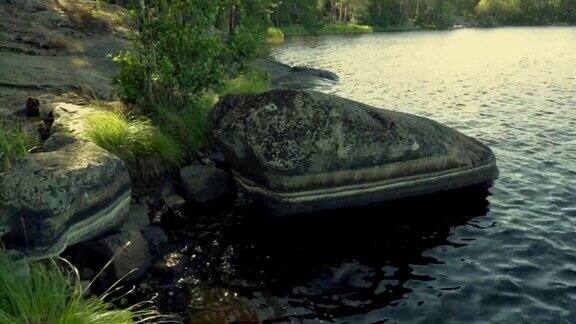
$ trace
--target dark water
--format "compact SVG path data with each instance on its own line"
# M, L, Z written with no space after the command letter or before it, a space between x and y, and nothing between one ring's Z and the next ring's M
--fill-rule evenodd
M310 322L385 323L408 322L533 322L576 323L576 28L512 28L439 32L393 33L348 37L292 38L273 54L283 62L329 69L343 77L340 83L320 90L390 109L423 115L447 124L486 143L495 151L500 169L500 179L489 191L461 192L387 204L382 206L275 220L250 209L236 212L245 216L242 221L228 228L218 243L226 248L222 256L220 284L242 296L254 309L260 319L272 322Z
M378 34L355 37L294 38L276 51L275 56L286 63L307 65L331 70L342 77L341 83L321 90L389 109L424 115L445 123L488 144L495 151L501 173L485 204L448 199L444 205L429 208L420 203L417 210L394 209L364 214L360 212L341 215L337 220L323 219L321 228L292 228L292 240L309 246L305 240L312 240L317 232L322 252L310 247L302 256L304 269L295 270L290 292L280 298L280 312L304 314L345 322L471 322L576 322L576 28L513 28L435 32ZM344 227L342 231L330 229L332 225ZM266 306L263 311L273 315L273 310ZM410 222L406 231L400 222ZM285 272L280 280L293 277Z

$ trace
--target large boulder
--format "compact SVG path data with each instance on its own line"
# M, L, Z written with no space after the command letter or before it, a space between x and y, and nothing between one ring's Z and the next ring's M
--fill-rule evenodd
M5 230L0 232L1 241L11 248L19 250L28 258L43 258L57 255L68 246L104 235L122 226L134 225L134 214L139 217L138 222L144 221L142 208L136 209L130 207L131 187L129 172L122 160L88 141L85 136L87 118L97 112L97 108L60 102L41 105L40 114L46 119L51 119L50 136L39 153L31 154L17 161L9 172L1 177L0 200L0 228L4 225Z
M120 159L95 145L73 136L58 133L51 136L45 144L43 152L31 154L15 161L10 170L2 176L0 190L0 236L3 243L9 247L22 251L30 257L40 258L57 255L70 245L97 237L117 227L124 222L130 208L131 186L129 174L124 164Z
M261 198L278 214L288 214L366 204L447 190L467 186L491 183L497 176L495 156L490 149L476 140L432 120L408 114L371 107L354 101L316 92L289 90L275 90L257 95L234 95L223 98L213 112L214 138L230 164L238 182L243 189L257 198Z

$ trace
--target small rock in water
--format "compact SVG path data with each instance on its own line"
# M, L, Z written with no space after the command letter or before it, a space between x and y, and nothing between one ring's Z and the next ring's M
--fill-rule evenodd
M173 194L165 198L164 197L164 201L169 208L172 209L178 209L182 208L185 204L186 202L184 198L178 195Z
M112 260L111 268L115 279L119 279L125 276L124 281L136 280L145 274L151 263L151 259L148 244L139 231L132 231L128 232L122 232L105 237L97 241L92 245L93 253L97 254L103 258L108 260Z
M223 170L218 169L212 166L200 165L192 165L182 169L180 172L183 186L187 193L187 198L200 203L207 203L217 198L233 193L233 184L231 174Z
M148 207L144 204L140 204L136 205L132 205L130 209L128 217L125 223L120 227L119 231L139 231L144 229L150 224L150 220L148 214Z

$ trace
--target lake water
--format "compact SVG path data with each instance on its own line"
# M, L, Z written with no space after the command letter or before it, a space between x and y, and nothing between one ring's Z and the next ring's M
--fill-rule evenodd
M433 229L389 231L397 225L397 214L388 226L386 210L381 211L377 224L382 227L382 236L392 235L391 244L405 241L394 236L406 236L415 244L431 233L442 237L421 247L380 246L387 238L378 236L378 228L348 235L355 239L372 238L378 243L363 251L353 249L334 262L327 262L326 271L296 283L289 298L284 298L285 315L306 314L339 322L465 321L490 322L576 322L576 28L570 27L469 29L453 31L388 33L355 36L334 36L289 38L284 46L274 50L273 56L286 63L328 69L342 78L335 86L321 86L320 90L388 109L421 115L440 121L489 145L496 153L501 176L489 193L486 204L458 200L460 206L421 208L425 226L438 227ZM364 253L369 253L370 263L363 263ZM417 220L407 227L419 227ZM340 233L342 240L347 240L346 233ZM457 202L448 198L445 205ZM332 255L339 251L325 251Z
M369 35L289 38L284 46L274 49L273 56L286 63L327 69L341 76L339 84L321 86L318 90L358 100L376 106L425 116L444 123L489 145L495 152L500 170L500 178L489 191L478 190L441 195L371 207L275 220L248 210L235 212L247 216L239 223L228 227L227 234L214 243L224 249L218 261L221 275L216 281L240 295L253 309L259 319L271 322L335 322L358 323L434 322L533 322L576 323L576 27L551 27L547 28L510 28L373 34Z

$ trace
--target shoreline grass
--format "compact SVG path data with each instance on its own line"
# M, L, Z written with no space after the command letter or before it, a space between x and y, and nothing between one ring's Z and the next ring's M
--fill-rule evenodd
M351 23L338 23L336 24L328 24L323 26L316 31L318 35L345 34L356 34L371 33L375 31L371 26L355 24ZM291 25L279 27L285 36L302 36L311 35L313 34L301 25Z
M38 144L38 141L29 133L20 126L18 124L0 120L0 174L9 170L14 159L28 154L31 149Z
M107 323L124 324L135 323L144 318L154 318L156 313L150 310L144 309L138 310L138 304L134 307L125 309L117 309L110 303L104 300L107 296L97 297L87 297L85 289L82 285L77 271L71 266L67 269L69 263L61 264L56 260L38 261L27 264L12 259L4 251L0 251L0 323L58 323L62 324L85 323L103 324Z
M177 141L154 125L151 120L145 117L130 118L120 112L106 111L101 111L89 117L86 121L86 137L99 146L120 158L134 169L137 161L142 158L152 157L173 166L180 166L184 161L184 153L180 145ZM131 170L134 171L143 171L141 170Z

